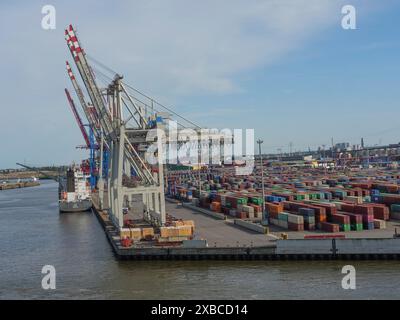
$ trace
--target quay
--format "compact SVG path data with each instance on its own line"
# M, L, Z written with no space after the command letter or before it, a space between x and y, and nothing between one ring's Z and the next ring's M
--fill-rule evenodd
M336 239L296 239L282 240L271 234L263 235L257 232L245 229L231 222L220 220L184 207L179 207L175 202L166 202L167 210L178 218L183 217L193 219L196 225L196 239L206 239L208 245L204 247L167 245L160 246L150 242L143 242L136 246L128 248L121 246L118 230L109 219L107 212L99 209L97 193L93 197L93 211L103 229L117 259L124 260L267 260L400 260L400 239L387 237Z

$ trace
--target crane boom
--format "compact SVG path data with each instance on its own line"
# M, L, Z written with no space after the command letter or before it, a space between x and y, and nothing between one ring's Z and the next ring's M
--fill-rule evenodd
M85 141L87 147L90 148L90 141L87 133L84 127L81 119L77 111L73 100L70 95L69 91L66 89L65 88L65 92L69 103L77 122L82 134Z
M24 164L19 163L15 163L18 165L29 170L34 171L40 174L45 178L53 179L54 180L58 182L59 181L59 177L52 176L45 173L37 169Z
M100 123L106 135L110 135L113 140L116 138L112 125L110 115L105 105L105 102L100 90L96 84L95 80L88 64L84 53L80 45L72 25L69 25L65 32L67 44L74 59L79 72L92 102L98 114Z
M67 72L75 91L87 119L93 131L97 141L99 141L100 137L100 133L98 131L98 120L95 113L91 110L93 107L87 105L85 101L84 95L77 81L70 65L67 60L66 62L66 66Z
M116 143L119 143L118 135L117 133L123 124L119 118L119 123L112 122L111 114L108 109L104 98L94 78L90 66L87 61L85 53L80 44L75 31L72 25L69 25L65 31L65 37L66 41L79 72L98 116L101 127L102 128L106 138L109 138ZM124 151L126 158L144 180L150 184L156 182L150 171L149 167L144 162L134 148L129 143L123 143L126 139L125 133L122 138L122 143L124 146Z

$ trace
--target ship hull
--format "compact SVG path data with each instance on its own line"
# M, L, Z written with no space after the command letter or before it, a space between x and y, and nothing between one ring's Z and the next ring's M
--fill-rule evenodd
M59 211L62 212L82 212L89 211L92 207L92 201L87 199L87 200L74 201L70 202L62 201L59 202Z

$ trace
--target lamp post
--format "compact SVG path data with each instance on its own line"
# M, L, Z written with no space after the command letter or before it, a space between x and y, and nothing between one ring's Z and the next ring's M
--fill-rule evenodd
M257 143L259 147L260 164L261 166L261 173L262 191L262 197L263 203L262 201L263 207L263 220L265 216L265 194L264 181L264 177L263 162L261 150L261 145L263 142L263 140L259 139L258 138Z

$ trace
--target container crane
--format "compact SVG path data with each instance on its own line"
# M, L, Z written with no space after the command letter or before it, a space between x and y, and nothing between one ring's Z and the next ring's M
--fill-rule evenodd
M65 93L67 97L67 99L74 115L81 132L86 144L86 147L90 149L91 145L89 137L85 129L81 119L77 111L73 100L68 90L65 87Z
M169 120L169 116L173 114L183 120L197 133L199 138L192 142L199 150L210 147L212 138L223 139L219 147L232 144L233 136L226 137L226 134L217 134L203 138L201 127L188 120L123 82L123 77L114 72L114 78L107 82L107 87L103 91L97 86L94 70L87 61L88 57L82 47L73 26L69 25L65 31L65 38L70 52L90 100L93 113L96 117L97 131L99 135L100 163L103 163L106 153L102 150L107 150L108 174L106 174L108 202L109 206L108 211L110 219L118 229L123 227L123 202L132 199L137 196L141 197L144 207L144 218L154 225L161 226L165 224L166 220L164 186L163 150L166 143L176 145L184 143L176 137L169 137L168 142L165 135L167 123L163 119ZM67 69L74 87L84 110L87 110L83 95L68 63ZM150 153L154 156L155 163L149 163L146 159L146 154L153 146L155 142L158 150ZM132 168L135 173L135 184L123 184L123 178L131 176ZM154 105L168 111L163 113L155 109ZM192 129L177 121L177 125L187 129ZM101 192L99 186L100 207L102 200ZM90 124L90 114L85 114ZM149 113L154 120L148 117ZM103 177L100 172L99 177Z
M111 116L104 97L93 76L92 70L87 61L86 55L82 49L74 29L70 24L65 31L67 44L74 60L98 117L102 133L106 137L102 141L110 151L110 160L109 173L107 180L110 217L114 224L121 228L123 227L123 199L141 195L146 208L146 217L157 225L163 225L166 220L163 178L161 139L159 143L159 158L158 173L153 173L150 167L129 140L124 119L122 113L123 106L122 95L123 87L121 77L116 77L108 89L108 102L116 116ZM146 129L147 121L142 111L134 105L135 111L130 111L132 117L137 123L143 125L135 132L140 136L141 142L146 143ZM122 183L124 172L130 172L132 166L141 181L140 185L131 188L123 187Z

